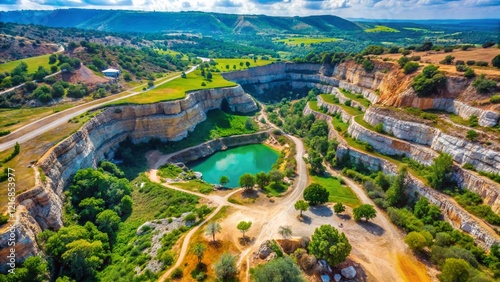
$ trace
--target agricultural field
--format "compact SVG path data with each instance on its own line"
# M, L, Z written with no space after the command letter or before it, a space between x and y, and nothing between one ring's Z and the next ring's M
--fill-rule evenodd
M39 66L43 66L45 69L49 70L50 68L49 62L49 58L51 54L47 54L47 55L38 56L9 62L8 63L0 64L0 72L9 72L11 71L18 65L22 62L24 62L28 65L28 69L27 72L31 74L32 73L36 72Z
M180 77L149 90L141 94L112 103L113 105L120 104L146 104L172 100L181 99L185 97L187 92L196 90L205 89L228 87L236 86L236 83L225 80L219 73L213 73L212 80L208 80L203 77L200 70L196 70L186 75L186 78ZM201 86L203 82L206 86Z
M365 32L371 33L388 32L400 32L399 30L385 26L380 25L376 25L375 27L369 29L365 29Z
M327 43L335 42L340 40L342 39L327 37L320 37L316 38L312 37L289 37L291 38L278 39L272 40L275 42L282 42L286 44L286 45L295 46L299 46L303 44L306 45L316 44Z

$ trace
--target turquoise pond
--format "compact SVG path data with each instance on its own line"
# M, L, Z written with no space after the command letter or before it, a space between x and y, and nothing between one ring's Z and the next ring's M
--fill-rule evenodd
M265 145L259 144L252 144L233 148L218 152L206 158L185 164L191 169L203 173L203 180L209 183L218 184L220 177L224 175L230 178L230 182L225 186L232 188L238 187L239 177L244 174L247 173L255 174L262 171L266 173L271 170L273 164L275 163L279 156L279 152Z

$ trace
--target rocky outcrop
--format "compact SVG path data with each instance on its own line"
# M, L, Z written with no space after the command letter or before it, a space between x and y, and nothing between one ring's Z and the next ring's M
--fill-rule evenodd
M500 238L493 229L481 222L481 220L471 215L457 204L453 199L427 186L418 179L410 174L408 174L406 180L406 186L410 190L406 192L408 196L413 196L415 192L422 196L427 198L432 203L439 206L446 220L454 227L470 234L475 240L477 244L488 250L494 244L500 244ZM361 163L366 167L372 171L376 171L380 170L385 173L395 175L398 171L398 167L394 164L382 159L365 153L342 144L337 147L337 159L344 159L347 155L351 161L355 163Z
M364 120L374 126L382 122L385 131L390 134L398 138L419 144L430 146L430 148L436 151L450 154L457 163L461 164L470 163L478 170L497 173L500 169L500 152L495 151L484 147L482 145L467 141L463 138L460 138L444 133L440 130L420 123L407 121L380 113L375 108L369 108L365 114Z
M309 106L309 104L307 104L303 111L303 115L305 116L306 115L313 114L315 117L317 119L326 121L329 128L328 139L329 140L335 139L339 140L343 140L340 137L338 132L334 129L332 122L332 117L326 114L320 113L321 112L313 111Z
M244 145L261 143L266 140L269 136L269 131L268 131L251 134L233 136L221 138L209 141L194 147L184 150L172 155L166 162L178 162L185 163L209 156L216 152L230 148Z
M17 215L19 220L16 226L19 235L18 242L29 250L24 256L18 255L18 260L22 261L27 255L34 254L38 252L34 235L44 229L59 229L63 224L61 219L63 198L63 190L77 170L88 167L95 167L99 160L111 155L120 142L129 137L134 142L141 142L156 138L166 141L177 141L187 136L188 132L194 130L197 124L205 120L207 111L220 107L225 99L232 110L244 113L257 110L256 102L239 86L230 88L210 89L189 93L185 99L144 105L130 105L111 107L106 109L88 122L78 131L51 149L37 163L45 175L46 182L18 196L17 200L19 204ZM8 247L0 238L0 250L5 251ZM1 239L9 234L5 232L0 235ZM30 238L22 239L25 235ZM6 257L2 256L0 262Z
M326 108L328 113L334 115L338 113L340 113L343 122L348 123L349 123L352 117L352 116L343 110L340 106L325 102L322 97L318 95L317 97L317 101L318 107L322 108Z

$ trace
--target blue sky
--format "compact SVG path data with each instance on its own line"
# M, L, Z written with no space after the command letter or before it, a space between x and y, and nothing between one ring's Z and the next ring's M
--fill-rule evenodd
M326 14L350 18L395 19L446 19L485 18L500 18L500 0L0 0L0 10L78 8L123 9L155 11L197 11L248 14L262 14L284 16L300 16Z

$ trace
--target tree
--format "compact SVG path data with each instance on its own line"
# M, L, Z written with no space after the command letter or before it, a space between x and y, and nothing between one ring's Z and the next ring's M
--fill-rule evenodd
M131 81L132 79L131 74L129 72L125 71L123 73L123 77L125 81Z
M181 75L181 78L187 78L187 76L185 72L183 71Z
M462 259L452 258L447 258L442 268L442 272L439 276L440 281L445 282L464 282L469 281L469 271L470 265L466 261Z
M451 171L452 166L453 162L451 155L445 153L440 155L435 159L434 159L433 163L430 167L430 172L428 176L428 179L430 183L431 187L436 188L434 189L442 190L446 184L446 180L449 178L448 175Z
M344 233L339 233L337 229L330 225L323 225L317 228L316 228L314 233L308 246L309 253L315 255L317 258L326 260L330 265L335 266L345 261L351 250L351 246L347 238Z
M500 68L500 55L495 56L492 60L492 65L495 67Z
M316 175L320 175L324 172L323 159L319 153L314 150L310 150L308 154L308 160L311 167L310 166L310 171L311 173Z
M206 250L206 246L202 243L198 243L193 246L192 250L191 250L194 255L197 256L198 260L198 263L201 263L201 261L203 258L204 254Z
M305 201L303 200L299 200L294 204L295 209L300 211L300 215L298 216L302 217L302 212L307 210L309 208L309 204Z
M68 63L64 63L60 65L60 68L62 72L67 72L71 73L74 72L74 68Z
M120 206L121 214L123 215L127 215L131 214L133 207L133 202L132 198L128 195L126 195L122 197L120 201Z
M105 255L102 242L98 241L90 242L81 238L66 245L67 250L61 256L64 262L67 266L71 275L78 281L82 281L95 276L96 272L103 266Z
M51 94L54 98L58 98L63 96L65 91L63 86L59 83L55 83L52 87Z
M241 231L243 235L243 239L246 240L245 236L245 232L247 232L252 225L252 223L251 221L245 222L246 221L242 221L237 225L237 229Z
M477 139L478 135L478 133L476 131L472 130L468 130L466 136L466 138L470 140L471 141L475 141Z
M239 180L239 185L243 187L247 190L251 190L255 184L255 179L253 175L248 173L246 173L241 176Z
M270 179L269 175L264 172L260 172L255 175L255 181L258 186L262 189L263 189L269 184L270 180Z
M453 63L453 61L455 58L455 57L451 55L447 55L442 61L440 61L441 64L445 64L449 65Z
M487 93L493 90L496 86L496 82L490 79L487 79L484 74L481 74L473 83L473 85L478 92L483 93Z
M22 267L16 267L15 272L6 274L7 275L0 274L0 281L17 282L38 282L49 281L49 273L50 275L48 264L42 257L38 256L29 256L23 263Z
M376 211L372 205L366 204L361 205L361 206L354 208L353 212L354 214L354 219L357 221L361 220L363 218L367 221L376 217Z
M225 177L224 175L220 177L219 182L224 188L226 184L227 185L230 181L230 180L226 175Z
M269 172L269 177L273 182L277 184L281 182L282 181L284 176L283 175L280 171L274 169Z
M217 222L210 222L205 229L205 234L213 236L212 237L212 241L214 242L216 241L215 238L216 233L220 233L221 231L221 225Z
M111 236L112 235L117 231L121 220L117 213L115 211L111 210L108 209L103 211L96 216L96 224L99 230L106 233Z
M154 81L150 80L148 80L148 88L152 88L154 85Z
M405 74L409 74L414 72L419 68L419 64L416 62L408 62L403 66L404 72Z
M397 60L399 61L397 61L400 67L402 68L411 60L408 57L404 56L401 57Z
M437 90L441 86L445 83L446 77L439 71L437 66L433 65L429 65L423 68L422 73L414 77L412 84L412 86L416 93L420 96L428 96Z
M33 76L33 79L40 82L40 81L44 81L43 80L49 73L43 66L39 66L38 69Z
M212 73L209 71L207 73L206 79L207 77L207 80L211 81L213 77Z
M247 68L250 67L250 62L246 61L245 64Z
M253 130L255 128L255 124L252 118L248 117L245 121L245 129L249 130Z
M333 207L334 208L334 212L337 214L341 213L345 211L345 206L340 202L336 203Z
M103 199L91 197L90 198L86 198L81 201L78 206L81 210L80 215L80 223L84 223L88 221L94 221L97 215L103 211L105 203Z
M370 71L374 69L374 65L372 61L368 59L364 59L366 60L363 60L362 65L365 71L369 72Z
M299 268L289 256L288 256L275 259L265 264L260 265L254 269L251 275L252 277L252 281L259 282L306 282Z
M404 194L404 182L406 177L407 171L405 167L401 168L398 174L394 180L391 184L386 193L386 199L387 203L391 206L395 206L400 207L406 204L406 198Z
M314 183L308 186L304 191L304 199L309 202L310 205L314 205L326 203L327 202L329 197L329 193L326 188L318 184Z
M214 268L217 278L222 281L227 281L236 275L237 271L236 264L236 257L228 253L224 253L221 257L219 261L214 264Z
M404 240L407 245L412 249L412 251L419 253L420 252L427 246L428 246L426 238L419 232L413 231L409 233L408 234Z
M284 239L288 239L291 238L292 234L292 231L291 226L280 226L278 232Z
M49 57L49 64L51 64L51 65L56 63L57 61L57 56L55 54L51 54Z

